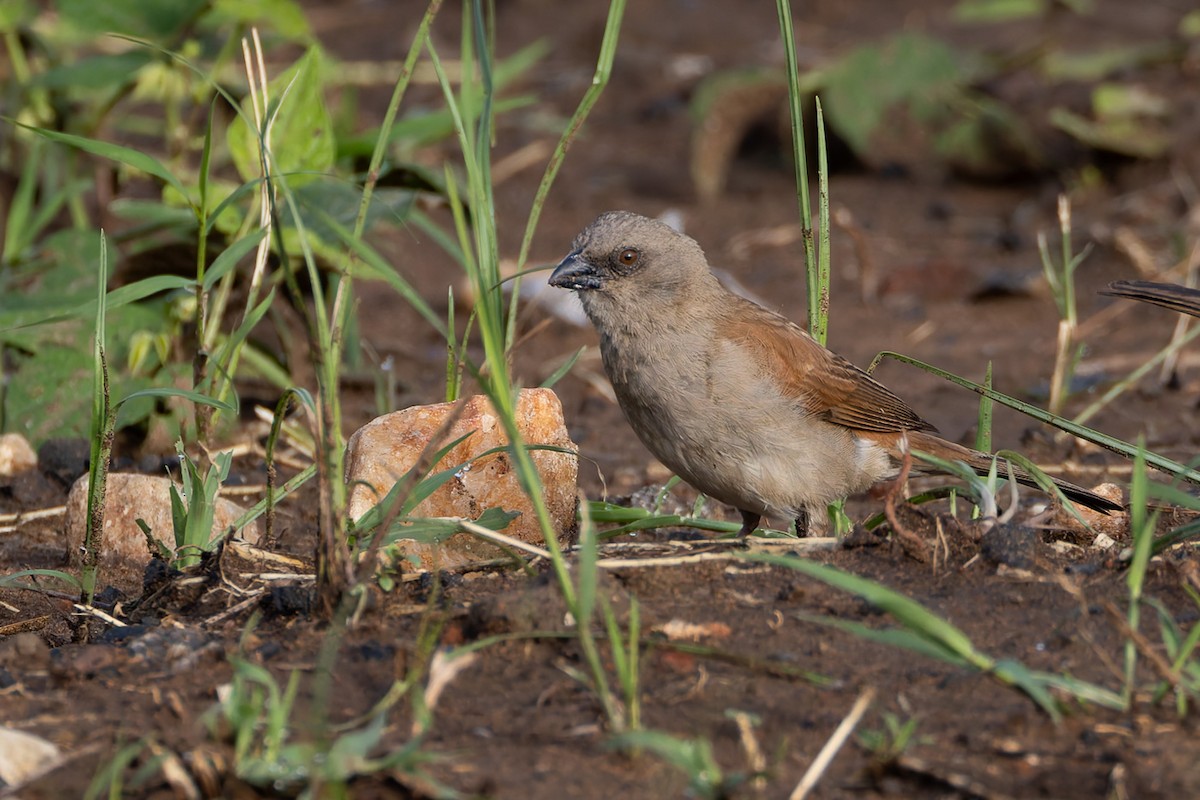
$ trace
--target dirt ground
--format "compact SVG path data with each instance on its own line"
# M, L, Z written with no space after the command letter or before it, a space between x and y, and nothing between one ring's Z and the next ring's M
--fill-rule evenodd
M665 543L659 535L614 544L622 555L710 554L706 561L615 569L603 588L621 605L637 597L647 638L640 677L645 728L708 741L725 776L763 772L727 788L732 797L786 798L859 695L871 688L875 698L858 731L885 732L889 721L916 720L916 733L900 758L885 764L862 739L852 738L829 767L814 797L1200 798L1200 749L1195 712L1183 718L1144 691L1128 714L1073 703L1057 725L1026 696L990 677L804 621L800 615L829 615L879 628L891 622L873 606L788 570L737 560L740 545L720 542ZM1068 407L1075 410L1163 347L1175 324L1174 314L1096 295L1109 280L1138 277L1127 243L1131 235L1162 269L1196 241L1195 183L1200 176L1200 69L1150 67L1138 78L1174 100L1169 156L1144 162L1073 153L1058 169L999 183L963 180L916 148L872 169L842 163L831 181L832 204L851 220L834 231L831 347L863 367L881 350L898 351L976 379L992 361L996 389L1041 403L1054 360L1057 313L1040 273L1036 233L1054 233L1056 195L1071 187L1076 244L1094 246L1077 275L1086 349L1080 373L1094 380ZM471 798L699 797L685 774L652 755L614 752L595 695L570 676L583 665L574 639L520 636L567 629L544 563L534 575L495 569L406 582L374 601L346 637L334 670L335 723L364 715L419 658L419 634L433 623L446 646L504 633L515 636L484 648L441 697L422 745L427 776ZM675 212L717 265L782 312L802 321L805 305L793 173L780 148L760 143L733 162L727 187L713 203L697 201L688 166L694 71L783 64L774 3L737 0L630 2L613 76L550 195L533 247L533 263L555 263L576 232L602 211ZM159 746L220 775L232 751L203 724L255 607L265 616L241 647L283 683L292 669L303 675L300 721L309 707L312 675L328 631L275 590L231 613L247 592L263 590L251 565L229 553L201 587L175 587L127 610L133 626L88 645L72 645L68 600L0 590L0 627L44 616L39 647L24 652L0 639L0 721L58 743L68 763L21 793L26 799L76 797L118 746L152 732ZM1124 637L1108 612L1128 597L1118 550L1050 547L1062 534L1042 530L1022 566L979 557L981 542L949 523L944 560L924 563L891 541L805 553L810 557L893 587L955 623L987 654L1119 689ZM797 35L805 60L818 60L899 30L928 31L959 44L1003 52L1040 40L1083 49L1167 39L1190 2L1098 3L1090 16L1058 10L1038 22L966 27L949 21L950 2L858 0L797 4ZM500 118L496 161L539 141L552 143L591 79L606 10L604 3L497 0L500 56L545 36L551 50L523 86L538 103ZM594 348L556 388L582 457L580 479L588 497L620 500L665 478L606 395ZM1148 379L1093 418L1091 426L1185 462L1198 451L1198 358L1186 350L1166 388ZM399 406L438 401L444 378L444 342L390 292L364 291L360 300L362 338L397 363ZM312 2L309 15L323 43L340 58L402 59L418 18L419 3ZM1019 414L997 409L994 440L1083 485L1129 481L1128 462L1103 451L1056 439ZM886 362L876 374L951 439L970 440L976 416L976 396L916 369ZM527 305L516 368L522 384L537 385L595 334ZM417 229L380 230L375 243L438 310L459 269ZM1186 630L1200 618L1184 589L1198 575L1194 549L1156 559L1145 593L1164 602ZM502 256L514 258L545 158L497 183ZM0 548L0 570L64 566L53 521L29 523L29 544ZM0 487L0 514L59 505L66 492L49 478L25 476ZM285 507L283 551L308 559L315 530L312 493ZM433 786L396 771L359 779L350 788L360 797L435 797ZM351 381L345 396L349 426L374 416L371 380ZM664 631L671 621L702 626L701 643L725 655L683 653ZM398 703L384 742L398 747L413 735L411 706ZM458 41L458 4L448 4L436 27L446 52ZM363 117L381 117L390 86L360 93ZM882 510L879 496L848 505L856 521ZM228 798L261 795L229 777L218 788ZM175 796L160 778L129 796ZM863 272L878 278L879 297L863 300ZM433 87L418 85L408 102L437 102ZM1050 100L1033 92L1020 99L1031 110ZM436 166L452 145L420 154ZM1084 183L1078 177L1089 164L1102 179ZM1147 665L1143 686L1158 679Z

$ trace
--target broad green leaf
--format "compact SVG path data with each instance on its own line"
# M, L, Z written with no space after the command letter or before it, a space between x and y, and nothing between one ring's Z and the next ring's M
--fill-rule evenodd
M1193 10L1184 15L1180 21L1178 27L1179 34L1184 37L1189 38L1200 38L1200 10Z
M213 7L215 15L228 18L239 23L255 23L291 40L308 40L311 36L311 31L303 10L299 5L291 0L215 0Z
M1164 127L1132 117L1115 117L1090 120L1063 107L1056 107L1050 111L1050 123L1091 148L1139 158L1155 159L1165 155L1171 144L1171 137Z
M946 100L967 85L975 72L956 51L941 41L915 33L902 33L889 40L855 49L832 68L825 70L825 86L822 99L830 124L861 157L869 155L871 140L891 109L898 104L904 104L918 120L928 118L931 114L944 113Z
M18 31L20 27L29 23L36 17L37 8L31 0L1 0L0 5L0 32L6 33Z
M1046 55L1041 64L1042 71L1047 78L1057 82L1078 81L1088 83L1099 81L1117 72L1132 72L1144 66L1178 57L1176 43L1168 39L1146 43L1101 47L1086 48L1076 53L1053 51Z
M139 49L115 54L107 54L87 57L73 63L54 67L34 76L30 82L30 86L59 90L88 90L92 91L120 86L130 81L135 73L153 60L153 54L146 50Z
M1002 103L971 92L970 100L973 113L957 116L935 135L934 146L940 156L948 163L972 176L989 176L1002 177L1016 171L1025 171L1042 167L1045 159L1040 144L1029 128L1024 118Z
M324 103L322 77L322 55L320 49L313 46L291 68L269 83L269 115L274 116L270 126L269 151L272 156L272 169L284 174L293 190L314 179L315 175L328 172L334 164L335 146L331 119ZM247 182L261 177L259 154L259 132L251 129L253 110L249 96L242 104L242 112L229 127L228 140L231 155L240 175Z
M956 21L964 23L992 23L1007 22L1041 16L1048 10L1047 0L961 0L953 9L953 16Z
M74 319L85 319L93 317L96 313L97 301L91 300L76 304L48 306L11 313L0 313L0 335L10 330L31 325L56 323ZM195 281L175 275L156 275L108 292L106 304L110 310L141 301L156 294L169 291L194 288ZM12 341L12 337L0 336L1 341Z
M111 0L57 0L55 5L62 22L82 33L88 33L94 36L104 33L117 33L154 39L163 39L178 31L201 11L207 0Z
M18 358L3 396L4 408L3 418L8 430L20 432L35 446L52 437L87 437L89 433L91 398L88 388L92 371L92 353L85 347L46 346L34 358ZM63 387L75 387L68 391Z

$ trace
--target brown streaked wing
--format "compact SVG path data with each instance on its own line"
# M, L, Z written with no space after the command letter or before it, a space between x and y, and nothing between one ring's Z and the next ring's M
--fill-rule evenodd
M851 429L882 432L913 430L937 431L935 427L921 418L890 390L842 357L824 348L794 323L741 298L723 316L719 335L745 348L750 356L760 363L763 371L776 376L783 392L801 401L809 412Z

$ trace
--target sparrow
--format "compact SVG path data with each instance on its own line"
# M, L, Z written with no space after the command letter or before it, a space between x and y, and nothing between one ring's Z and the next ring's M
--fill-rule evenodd
M576 237L567 256L554 268L549 284L576 292L599 337L603 364L624 415L642 442L665 465L700 492L741 511L743 536L754 531L763 517L796 519L797 533L806 536L810 517L821 522L828 504L898 476L906 447L965 464L986 476L993 457L940 438L934 428L881 383L826 348L790 320L724 288L714 276L698 242L655 220L623 210L602 214ZM1066 496L1099 511L1120 510L1119 504L1068 482L1055 480ZM1030 475L1016 471L1017 481L1036 486Z
M1123 297L1161 306L1179 312L1200 317L1200 290L1173 284L1144 281L1115 281L1110 283L1106 289L1099 291L1105 295Z

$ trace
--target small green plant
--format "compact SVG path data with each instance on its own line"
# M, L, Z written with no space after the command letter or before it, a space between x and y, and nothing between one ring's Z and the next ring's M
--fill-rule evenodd
M108 276L107 255L102 234L99 262L99 276L94 314L95 324L93 341L92 390L90 397L92 403L88 497L88 516L83 548L81 583L81 602L90 606L94 596L98 572L105 512L107 477L118 411L123 404L141 397L182 397L198 404L213 405L230 411L234 407L193 391L165 388L145 390L131 394L116 403L111 400L106 352L106 324L109 294L106 290ZM125 289L143 289L134 285Z
M377 713L362 727L341 733L328 742L312 741L297 734L302 727L294 718L300 673L294 671L283 689L269 671L236 655L232 660L234 671L232 681L222 700L206 717L212 734L230 737L233 747L233 771L239 778L256 787L285 792L301 798L350 797L349 782L357 776L396 770L421 774L421 769L431 758L423 752L421 739L413 739L403 746L379 755L386 726L386 713ZM454 797L453 793L446 789L437 796ZM429 786L435 784L422 774Z
M918 741L917 732L920 720L917 716L911 716L901 721L901 717L886 711L882 716L884 727L875 729L864 729L858 735L859 743L870 755L872 761L881 766L892 764L913 744Z
M204 472L183 448L180 440L176 445L182 476L182 484L171 483L170 490L174 543L175 547L172 552L157 538L142 519L136 521L160 557L181 569L198 564L201 554L210 550L220 539L212 536L217 497L221 487L228 476L232 461L231 451L219 452Z
M1160 601L1154 598L1147 598L1146 602L1155 612L1166 656L1168 668L1160 678L1153 694L1153 701L1157 702L1170 693L1174 695L1177 715L1182 719L1187 715L1191 707L1200 700L1200 659L1197 655L1197 647L1200 643L1200 622L1194 623L1189 630L1180 625L1175 615ZM1184 586L1185 591L1194 603L1193 615L1200 611L1200 593L1190 586Z
M101 763L83 795L84 800L99 800L104 797L110 800L118 800L126 796L126 790L134 791L145 788L148 781L158 775L165 758L164 754L154 754L155 745L152 737L145 737L137 741L120 746L112 756ZM127 774L130 768L145 754L151 754L131 775Z
M1072 225L1070 203L1065 194L1058 197L1058 218L1062 252L1057 264L1050 254L1045 235L1039 232L1038 246L1045 275L1058 309L1060 318L1058 328L1055 364L1050 384L1049 412L1060 415L1070 394L1075 372L1084 351L1084 344L1078 341L1078 317L1075 293L1075 271L1089 252L1090 247L1077 254L1073 253L1071 242Z
M722 800L730 796L735 788L744 783L746 779L742 774L725 775L715 758L711 742L703 737L683 738L660 731L643 730L626 732L612 739L612 746L627 751L646 751L656 756L688 776L688 795L706 800Z
M611 658L623 698L624 714L624 727L629 730L639 730L641 726L640 679L640 634L641 630L640 607L636 597L631 596L627 634L622 635L616 613L606 598L602 598L601 611L607 633Z

